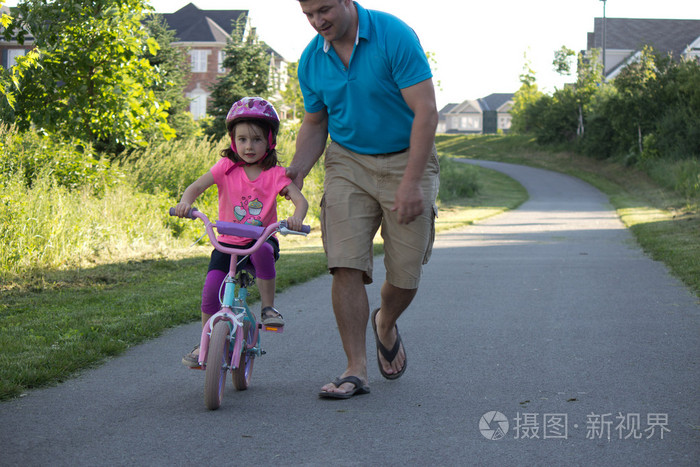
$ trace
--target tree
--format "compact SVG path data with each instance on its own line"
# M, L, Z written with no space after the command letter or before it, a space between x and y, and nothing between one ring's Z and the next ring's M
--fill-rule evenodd
M651 91L656 80L656 69L655 58L651 47L645 46L642 50L638 60L626 66L615 79L614 83L625 103L627 120L635 126L638 152L641 156L643 149L643 141L645 133L651 126L650 120L654 119L655 113L653 109L654 99Z
M602 63L598 59L599 53L598 49L593 49L590 56L587 58L580 52L578 58L577 79L574 88L574 96L578 109L578 122L577 135L579 138L583 137L585 132L584 117L588 110L592 98L603 83L603 72Z
M10 111L14 110L14 106L16 98L15 93L19 90L20 82L23 78L26 70L35 65L39 55L38 51L33 50L24 56L16 58L16 65L8 69L0 67L0 96L4 99L0 101L0 109L3 109L2 113L5 114L4 108L9 107ZM15 33L21 41L26 32L22 29L17 30L13 23L13 18L3 12L0 16L0 28L3 28L2 35L6 41L12 39ZM0 8L5 3L0 1ZM10 120L6 116L2 120Z
M664 64L658 64L660 69L657 76L658 86L657 100L660 104L654 128L654 138L645 145L645 152L661 154L668 158L681 159L693 158L700 159L700 62L691 59L674 62L667 59Z
M511 112L513 117L512 122L512 131L519 133L528 133L532 128L534 123L530 115L528 115L528 108L532 107L544 94L539 90L536 81L536 73L532 68L531 63L525 53L525 63L523 67L523 71L520 76L521 87L516 92L513 99L514 103Z
M150 88L154 93L157 100L161 102L168 102L170 105L168 109L168 123L176 132L178 137L183 137L194 134L201 130L189 112L189 101L183 93L188 81L190 72L189 62L186 55L182 53L182 49L171 46L175 36L175 31L168 29L168 24L160 14L148 15L145 25L150 36L156 40L159 46L155 54L147 50L145 57L158 75L159 79L154 82Z
M285 104L292 109L294 119L302 119L305 112L304 110L303 97L299 83L298 76L298 62L293 62L288 65L287 70L288 77L285 90L281 92L282 97Z
M243 23L239 21L234 24L233 32L224 50L223 66L227 71L225 75L219 78L210 88L212 92L208 107L208 113L213 117L211 126L205 132L210 135L221 136L225 135L225 118L232 104L243 97L250 96L269 97L269 82L270 60L266 44L258 39L257 35L253 31L243 40Z
M34 124L52 134L95 143L96 147L116 153L126 147L145 144L145 134L155 127L167 138L174 136L174 132L167 123L169 102L159 101L151 87L161 79L144 56L148 52L154 56L159 48L156 40L149 37L141 22L144 11L150 9L146 0L86 0L78 2L71 0L24 0L17 6L18 16L31 32L41 55L38 68L30 69L20 82L21 89L15 109L17 122L23 130Z
M573 102L575 106L577 124L576 135L579 138L583 137L585 130L585 116L591 99L595 92L602 82L602 67L598 59L598 50L594 49L589 57L585 57L581 52L578 56L578 64L576 72L576 81L570 86L571 90L558 90L555 94L555 98L557 93L570 93ZM568 76L572 75L572 63L576 54L572 49L562 46L555 54L553 65L556 72L564 76ZM562 98L560 101L569 100Z
M572 58L576 56L576 54L573 50L566 47L567 46L562 46L559 50L555 51L555 57L553 61L554 70L559 74L566 76L572 75Z

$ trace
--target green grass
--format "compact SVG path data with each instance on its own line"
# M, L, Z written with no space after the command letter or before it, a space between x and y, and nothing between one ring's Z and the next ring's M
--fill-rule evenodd
M97 365L106 358L117 355L129 347L159 335L167 328L199 320L199 300L210 248L200 246L166 252L160 250L147 259L123 261L81 268L36 270L23 278L16 276L2 283L3 299L0 308L0 401L15 397L28 389L44 387L65 380L81 370ZM456 199L441 206L441 213L436 225L438 231L460 226L516 206L526 199L526 194L520 185L497 172L461 165L454 170L468 170L479 182L479 193L474 199ZM326 273L326 264L319 233L316 228L308 238L290 237L281 239L282 254L277 266L277 286L280 290ZM251 304L258 299L255 286L250 295ZM382 253L382 243L376 244L375 253ZM183 351L189 343L183 343Z
M30 389L55 384L124 351L128 347L159 335L168 327L199 320L199 297L210 248L203 246L184 249L161 245L147 257L135 257L133 251L122 259L89 267L38 268L25 275L6 276L0 287L4 296L0 306L0 401L15 397ZM568 173L588 181L607 194L623 220L651 256L666 263L674 273L700 294L700 224L695 201L669 188L662 188L645 173L620 164L592 160L569 153L550 151L538 147L526 136L492 136L486 137L442 136L437 139L440 154L504 161L536 166ZM527 199L527 194L517 182L497 172L461 164L444 162L446 179L466 180L477 188L475 196L450 199L441 192L440 213L435 225L438 232L462 226L516 207ZM282 238L282 257L277 265L279 290L325 273L327 264L316 228L308 238ZM167 202L156 188L148 209L160 210ZM313 184L320 184L322 173L315 176ZM382 246L378 241L374 251L381 254ZM251 292L251 303L257 299L255 288Z
M653 258L666 264L673 273L700 296L700 216L698 212L699 198L688 193L698 193L687 189L687 178L697 178L696 171L697 164L688 162L689 170L678 170L679 164L673 161L666 162L667 170L663 170L664 160L656 161L649 174L637 168L613 161L600 161L565 151L558 151L537 146L531 137L516 135L512 136L441 136L438 142L438 150L457 156L478 159L486 159L534 166L569 174L585 180L606 194L623 222L630 229L645 252ZM664 181L658 173L663 173Z

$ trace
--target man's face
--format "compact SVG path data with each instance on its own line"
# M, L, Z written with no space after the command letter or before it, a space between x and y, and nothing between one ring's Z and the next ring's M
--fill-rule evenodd
M347 34L352 23L352 9L354 6L351 0L303 0L299 2L303 11L312 27L327 40L331 42L340 39ZM354 40L355 33L353 31L352 38Z

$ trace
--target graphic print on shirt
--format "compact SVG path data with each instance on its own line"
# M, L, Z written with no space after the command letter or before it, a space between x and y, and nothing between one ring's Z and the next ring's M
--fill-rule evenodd
M234 215L237 220L242 223L257 226L263 226L260 216L263 210L263 203L257 199L249 200L253 196L248 195L241 198L241 204L234 207Z

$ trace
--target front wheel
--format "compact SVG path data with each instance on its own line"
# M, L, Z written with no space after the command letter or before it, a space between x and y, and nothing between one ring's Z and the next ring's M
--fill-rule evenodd
M211 335L206 362L205 387L204 394L206 407L211 410L215 410L221 405L226 378L226 374L230 360L229 343L229 324L224 321L219 321L215 325Z
M251 352L248 351L247 347L252 347L256 344L253 340L254 336L254 331L250 321L246 320L242 328L242 332L237 337L240 335L244 336L244 341L242 341L242 352L238 368L233 369L232 372L233 382L236 389L240 391L248 388L253 369L255 355Z

